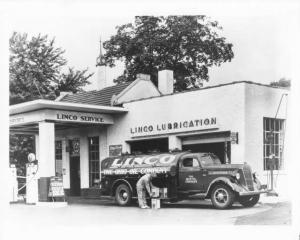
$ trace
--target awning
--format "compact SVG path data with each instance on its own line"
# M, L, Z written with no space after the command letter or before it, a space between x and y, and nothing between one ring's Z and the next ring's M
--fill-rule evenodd
M122 107L100 106L96 105L82 104L63 102L59 102L47 100L36 100L28 102L14 105L9 107L10 121L10 131L17 133L25 133L29 134L38 132L38 123L43 121L50 122L54 122L57 130L73 127L79 127L95 125L107 125L114 124L113 115L118 114L123 114L128 112L128 110Z

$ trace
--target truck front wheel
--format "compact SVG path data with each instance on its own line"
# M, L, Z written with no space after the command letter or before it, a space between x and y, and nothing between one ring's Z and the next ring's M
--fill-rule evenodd
M128 185L124 184L120 184L116 189L115 194L115 198L117 202L120 206L124 206L129 205L132 199L132 193Z
M243 196L239 197L239 202L242 206L247 207L252 207L258 203L260 196L261 195L255 195L251 196Z
M220 209L225 209L231 207L234 201L234 194L230 187L224 184L217 184L213 189L211 193L211 200L215 208Z

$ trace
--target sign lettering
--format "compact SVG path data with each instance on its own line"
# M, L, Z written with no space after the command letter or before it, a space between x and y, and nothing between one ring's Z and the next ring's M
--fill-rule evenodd
M122 168L129 166L148 165L170 165L175 159L175 155L161 155L157 156L149 156L133 158L132 157L124 158L123 159L119 158L114 159L110 167L111 168Z
M157 167L153 168L141 168L123 169L104 169L102 172L101 170L101 174L106 175L124 175L128 174L130 175L143 174L156 173L160 174L161 173L166 173L171 169L168 167Z
M185 182L186 183L194 184L197 183L197 179L192 175L188 175L190 176L186 177Z
M56 177L51 177L50 179L50 183L48 195L50 197L64 197L64 193L63 182L62 178Z
M57 111L55 115L55 120L61 121L80 122L88 123L101 124L113 123L113 121L111 117L107 115L103 114L90 113L86 113L66 111Z
M212 118L207 118L190 120L173 122L158 124L152 124L133 127L130 128L130 133L132 136L136 136L149 135L167 133L184 131L205 129L214 128L218 127L217 122L217 118L215 117L210 117Z
M109 156L120 156L122 153L122 145L109 145Z

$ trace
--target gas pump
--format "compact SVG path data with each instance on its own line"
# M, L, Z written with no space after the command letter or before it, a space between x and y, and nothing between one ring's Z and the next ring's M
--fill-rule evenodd
M11 188L10 197L10 202L17 202L18 190L17 172L16 166L13 164L11 164L10 167L10 184Z
M38 180L37 176L38 168L38 162L36 159L35 154L31 153L28 156L28 162L26 165L26 203L29 204L36 204L38 201Z
M278 193L275 192L274 185L274 177L275 161L275 155L273 154L272 153L269 157L270 161L269 162L270 175L271 179L271 186L270 190L267 194L267 196L278 196Z

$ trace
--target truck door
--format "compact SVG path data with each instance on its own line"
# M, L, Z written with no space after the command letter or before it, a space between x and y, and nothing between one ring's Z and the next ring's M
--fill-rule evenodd
M199 160L197 154L187 154L180 159L179 164L179 174L178 178L179 184L178 190L181 192L197 193L203 191L203 184L201 180L202 175Z

